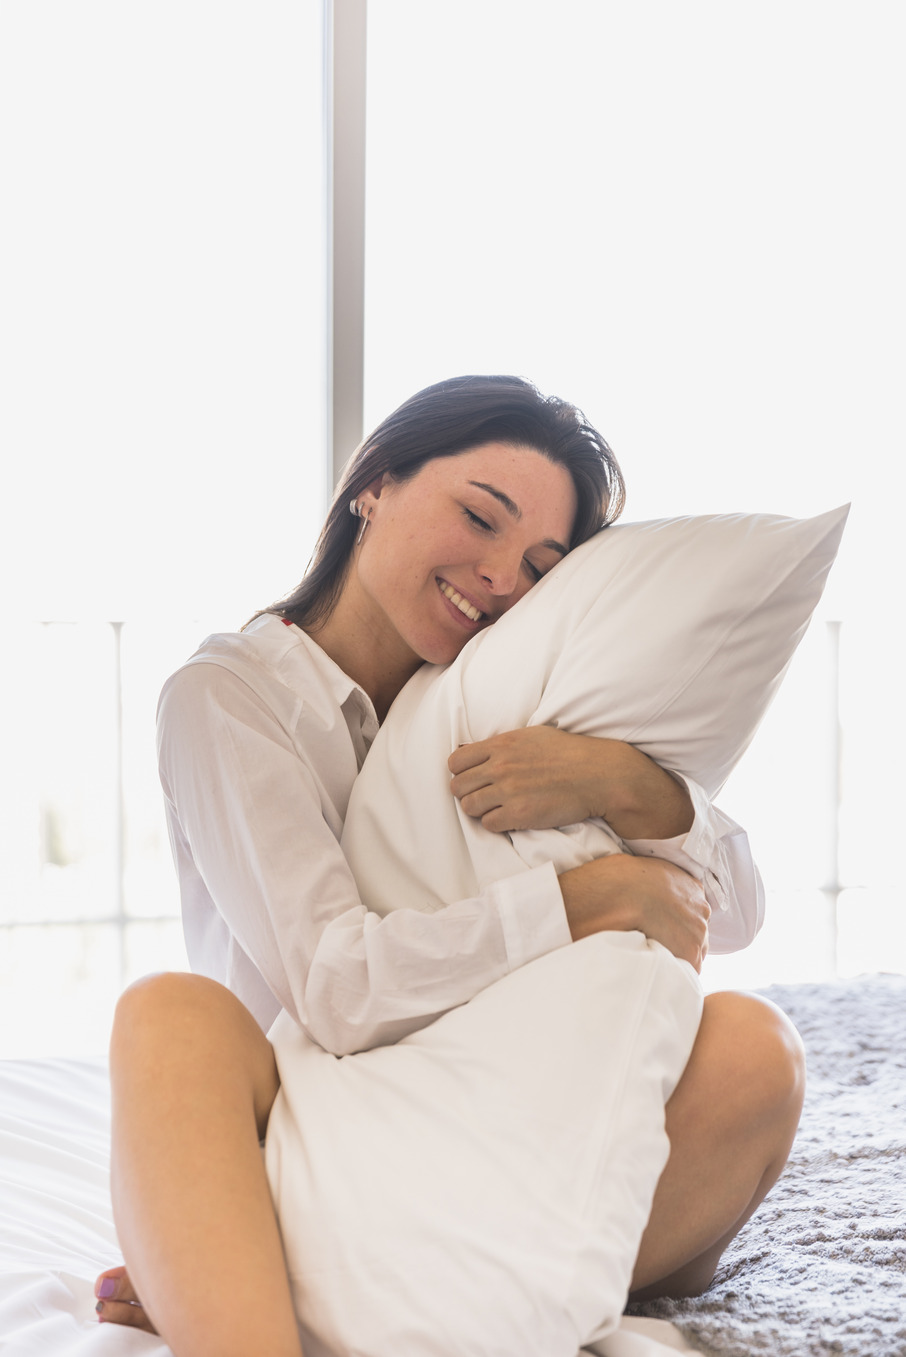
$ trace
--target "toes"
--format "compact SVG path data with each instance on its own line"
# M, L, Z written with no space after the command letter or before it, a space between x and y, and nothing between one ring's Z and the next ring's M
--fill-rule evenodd
M97 1278L94 1289L97 1300L96 1310L100 1323L112 1323L141 1329L152 1334L158 1332L140 1302L125 1267L119 1266L105 1271Z
M139 1298L133 1287L125 1267L121 1266L111 1268L100 1274L95 1283L94 1292L97 1299L105 1301L110 1300L126 1302L138 1302Z
M95 1306L99 1323L111 1323L139 1329L154 1334L158 1333L143 1307L137 1302L124 1302L112 1300L99 1300Z

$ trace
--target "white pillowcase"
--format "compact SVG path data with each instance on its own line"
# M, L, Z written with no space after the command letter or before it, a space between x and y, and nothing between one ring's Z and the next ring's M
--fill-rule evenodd
M764 715L817 603L840 542L849 506L804 521L765 514L683 518L614 525L571 553L495 625L470 642L452 666L421 668L394 703L352 792L343 844L367 908L383 914L394 908L433 910L474 895L488 883L549 859L559 873L617 847L602 821L556 830L494 834L463 813L449 789L447 758L456 746L524 725L547 724L632 742L662 765L688 776L713 796L744 752Z
M714 797L750 743L812 615L837 552L848 513L848 505L806 521L771 515L723 515L614 525L565 559L494 631L494 645L507 653L510 665L530 663L540 689L532 723L558 724L572 731L604 734L633 743L664 765L692 778ZM473 663L466 696L473 730L493 728L505 714L505 706L479 695ZM539 627L544 630L547 661L537 658ZM597 675L597 681L580 687L572 673Z
M701 1015L700 987L692 969L637 932L599 934L533 961L401 1042L337 1059L313 1043L284 1012L270 1031L282 1082L267 1128L266 1161L306 1357L569 1357L617 1329L655 1186L669 1152L663 1109L686 1063Z

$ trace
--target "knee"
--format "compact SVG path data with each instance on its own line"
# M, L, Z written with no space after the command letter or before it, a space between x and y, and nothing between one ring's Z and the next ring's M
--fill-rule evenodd
M805 1090L806 1065L803 1044L792 1022L774 1003L756 995L728 992L709 995L706 999L703 1020L718 1049L725 1095L729 1094L747 1118L798 1122Z
M154 1046L177 1040L200 1006L209 1006L220 986L204 977L183 973L161 973L142 978L127 988L120 997L115 1010L111 1038L111 1062L124 1058L134 1059L138 1052L146 1053Z

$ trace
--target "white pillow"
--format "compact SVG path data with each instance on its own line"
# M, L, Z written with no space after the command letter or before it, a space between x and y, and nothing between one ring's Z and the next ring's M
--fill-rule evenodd
M337 1060L314 1046L284 1013L271 1032L283 1083L267 1135L267 1161L307 1354L367 1357L457 1357L467 1352L573 1357L584 1343L605 1354L623 1308L635 1257L667 1149L662 1107L681 1074L696 1033L702 995L692 968L636 933L600 934L536 960L397 1044ZM571 554L495 626L474 639L448 669L423 668L394 703L352 792L343 843L365 903L373 910L438 908L541 859L564 868L615 846L602 822L533 833L494 834L458 810L445 761L455 745L528 723L556 723L573 730L630 740L714 793L750 741L817 602L847 517L844 509L805 522L762 515L684 519L614 526Z
M282 1082L266 1134L266 1162L306 1357L529 1357L575 1357L579 1348L613 1333L620 1321L640 1240L668 1149L663 1108L685 1066L698 1026L702 995L693 969L636 932L598 934L533 961L401 1042L337 1059L314 1044L284 1012L270 1031Z
M489 882L549 859L559 872L616 848L601 821L558 831L494 834L463 813L449 789L448 756L456 746L524 725L543 724L632 742L665 767L687 775L714 796L752 739L817 604L849 514L847 506L805 521L763 514L681 518L611 526L571 553L493 627L475 637L448 669L424 666L394 703L352 792L343 843L366 906L381 914L400 907L432 910L473 895Z
M636 744L659 762L696 780L713 798L747 748L806 629L838 550L849 505L803 521L765 514L711 516L615 525L570 555L526 598L522 612L501 619L505 629L494 642L521 666L530 661L540 689L532 722L557 724L574 731L609 735ZM506 699L495 704L477 691L477 670L471 676L468 699L472 728L490 729L505 717ZM538 628L544 628L549 663L527 659L538 646ZM577 684L566 670L597 676L588 686Z

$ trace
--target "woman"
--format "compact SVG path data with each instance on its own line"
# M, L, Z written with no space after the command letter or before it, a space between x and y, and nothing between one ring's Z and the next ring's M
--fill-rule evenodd
M185 933L192 968L232 988L266 1030L283 1007L324 1047L337 1053L368 1048L465 1000L515 966L569 940L560 889L541 873L494 892L428 919L402 912L381 921L365 917L354 881L338 847L350 787L379 722L402 685L424 660L443 664L525 592L558 558L620 513L623 481L608 446L572 406L544 399L525 381L481 376L442 383L408 400L367 439L345 472L308 574L294 593L238 635L214 637L165 686L158 715L161 773L180 883ZM744 945L754 935L758 905L747 856L731 860L735 830L697 795L695 824L689 791L629 746L533 731L452 755L453 792L493 830L569 822L601 812L641 852L659 840L657 853L703 878L726 951ZM434 481L457 466L449 455L488 445L519 448L520 494L563 509L543 528L512 517L488 489L493 467L441 488ZM432 520L421 497L428 487L446 496ZM596 893L606 890L604 868L587 876ZM462 612L462 598L470 600L480 618Z
M336 844L349 787L376 723L420 663L450 661L475 631L493 622L567 551L618 513L621 479L607 447L571 406L544 400L527 384L508 378L464 378L421 392L375 431L348 468L310 570L298 591L239 638L214 638L168 686L161 707L161 757L193 966L229 983L265 1027L282 1004L325 1048L341 1053L397 1039L536 956L599 929L640 929L698 968L707 945L708 901L693 877L665 861L636 857L607 858L556 878L529 873L432 916L365 916ZM233 996L197 978L169 977L141 985L122 1002L112 1049L115 1107L114 1192L124 1249L140 1294L176 1351L299 1351L276 1232L256 1145L278 1085L269 1045ZM636 1268L637 1285L675 1291L706 1286L721 1250L780 1173L797 1120L802 1070L794 1036L772 1010L738 995L710 1000L693 1058L667 1113L672 1150ZM451 756L452 792L493 830L550 825L601 813L630 845L674 857L732 900L723 913L744 937L753 903L735 894L727 869L735 827L712 817L695 794L628 746L528 730L460 750ZM201 1255L221 1294L212 1308L175 1285L175 1277ZM109 1277L101 1318L141 1318L127 1278ZM206 1169L200 1174L190 1130L204 1129ZM173 1113L189 1084L196 1091L195 1114ZM307 721L300 718L299 681L307 674ZM231 1186L229 1209L218 1189L228 1166ZM254 1333L241 1335L245 1307L254 1311ZM274 1331L262 1339L262 1306ZM228 1059L214 1061L227 1033Z

